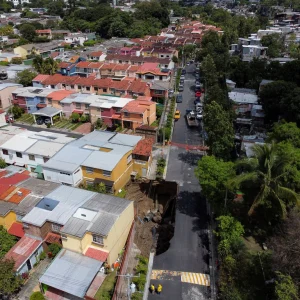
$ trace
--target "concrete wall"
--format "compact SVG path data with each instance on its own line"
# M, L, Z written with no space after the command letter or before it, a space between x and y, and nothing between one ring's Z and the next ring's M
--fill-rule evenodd
M73 173L62 172L58 170L43 168L43 172L45 180L53 182L62 183L64 183L73 186L77 186L81 181L83 177L82 178L82 173L81 168L79 168Z

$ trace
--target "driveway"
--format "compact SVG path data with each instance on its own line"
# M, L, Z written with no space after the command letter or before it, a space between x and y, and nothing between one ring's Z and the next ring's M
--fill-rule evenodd
M209 268L208 239L207 232L208 228L207 217L207 211L205 199L201 197L199 183L193 172L199 159L201 159L201 152L196 150L190 151L186 151L186 145L194 145L198 146L202 145L201 132L201 128L188 128L184 117L186 109L194 107L194 72L195 66L192 65L186 68L187 72L183 95L183 103L178 104L178 108L181 112L182 117L175 124L168 164L166 180L175 181L179 184L179 192L176 209L175 226L175 231L168 250L154 258L152 278L157 278L151 281L156 287L160 283L163 287L162 295L150 294L148 299L170 299L175 300L179 299L190 300L194 300L209 299L209 289L207 285L209 278ZM158 276L154 275L160 272L155 270L163 270L163 276Z
M22 288L18 295L16 299L21 300L29 300L31 295L34 291L40 291L39 286L39 280L38 280L43 274L51 262L47 257L46 259L41 261L38 266L35 267L31 272L32 272L30 278Z

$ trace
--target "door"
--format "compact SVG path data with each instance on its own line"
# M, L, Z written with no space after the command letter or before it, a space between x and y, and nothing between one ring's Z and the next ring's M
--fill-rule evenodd
M29 258L26 263L28 268L28 272L29 271L32 269L31 263Z
M142 177L146 177L147 175L147 169L146 168L142 168Z

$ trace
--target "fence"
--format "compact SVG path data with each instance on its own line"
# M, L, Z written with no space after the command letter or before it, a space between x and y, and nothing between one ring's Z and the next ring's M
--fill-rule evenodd
M126 274L126 272L127 268L131 250L133 245L135 233L135 223L133 222L132 226L129 233L124 254L122 260L119 271L118 270L118 275L122 275ZM122 276L118 276L117 279L114 292L112 299L113 300L124 299L128 297L126 297L127 287L127 282L126 278Z

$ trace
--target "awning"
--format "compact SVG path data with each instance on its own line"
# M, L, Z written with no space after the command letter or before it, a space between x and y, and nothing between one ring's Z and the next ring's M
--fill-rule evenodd
M96 178L94 181L94 183L98 184L102 182L103 183L107 186L112 187L114 183L115 182L99 178Z
M20 223L14 222L11 226L8 231L9 234L19 237L23 237L25 234L23 227L24 226Z
M113 114L111 118L114 119L121 119L121 115L115 114Z
M89 247L84 255L97 260L103 262L105 262L109 254L110 253L101 250L90 247Z
M43 108L47 106L48 105L40 103L35 106L38 108Z
M52 243L61 244L61 236L58 234L54 234L56 233L49 232L46 237L44 241L47 243L54 244Z
M83 111L81 110L73 110L72 114L73 113L83 114Z

